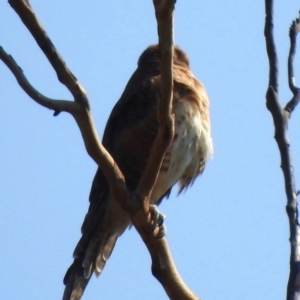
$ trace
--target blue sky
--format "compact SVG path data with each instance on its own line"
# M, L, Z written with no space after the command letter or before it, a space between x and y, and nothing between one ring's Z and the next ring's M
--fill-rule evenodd
M170 199L163 202L160 209L166 214L167 238L178 270L189 287L204 300L245 300L284 299L289 268L289 233L285 207L286 203L278 150L273 137L272 117L265 107L265 95L268 79L268 64L263 33L264 21L264 1L177 1L175 19L175 40L189 55L192 71L204 83L211 101L211 117L214 145L214 158L209 162L205 171L189 191L177 198L175 187ZM0 261L2 273L0 283L2 299L60 299L64 288L62 280L66 270L72 261L72 252L80 236L80 227L87 209L89 190L96 166L86 153L79 132L72 117L64 113L55 118L50 111L37 105L22 91L7 68L0 62L1 109L0 114L0 179L1 183L0 208ZM156 27L152 1L64 1L30 1L49 35L68 65L87 91L96 125L101 136L110 112L135 68L140 53L149 45L157 42ZM161 286L151 275L149 255L135 230L131 229L120 238L101 277L90 281L83 299L116 299L129 300L167 299ZM17 16L5 0L0 5L0 45L15 58L33 85L46 96L62 99L71 99L69 92L57 81L55 73ZM300 6L299 1L275 1L275 36L280 64L280 99L285 104L291 97L287 83L286 66L289 43L288 29L292 20L297 16ZM293 113L289 128L289 133L297 184L300 177L300 108ZM296 79L300 80L300 52L296 61Z

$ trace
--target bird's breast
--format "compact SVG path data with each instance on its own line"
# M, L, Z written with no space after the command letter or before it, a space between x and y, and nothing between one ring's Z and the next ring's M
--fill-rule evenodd
M197 176L203 170L205 163L211 154L212 150L212 144L209 124L206 124L206 121L201 114L200 110L195 107L192 102L186 101L186 99L179 99L173 102L173 112L175 116L175 131L173 140L166 152L157 181L154 187L152 195L152 202L157 202L163 194L165 194L175 183L180 182L181 188L186 188ZM173 98L177 98L175 94Z

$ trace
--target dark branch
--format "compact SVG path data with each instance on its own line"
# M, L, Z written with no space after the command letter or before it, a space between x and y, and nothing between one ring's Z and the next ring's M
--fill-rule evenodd
M266 104L268 109L272 115L275 128L275 138L280 152L281 162L281 167L283 171L287 201L286 211L289 219L291 255L290 253L290 272L287 290L287 300L300 300L300 286L299 281L300 271L299 242L299 232L297 194L295 186L294 173L290 151L290 146L287 133L287 126L289 113L295 108L299 99L299 89L294 85L293 70L293 61L295 52L296 40L296 35L299 30L299 20L293 23L290 31L291 43L291 48L289 58L289 81L290 87L294 95L293 99L289 103L283 111L278 98L278 75L276 51L273 34L273 0L266 0L266 16L265 33L267 50L270 68L269 77L269 84L266 96L267 103Z
M296 42L297 34L299 33L300 29L300 21L298 17L297 19L293 21L289 31L290 41L290 48L288 60L288 80L290 89L293 94L293 95L292 99L288 102L285 108L286 112L287 111L290 115L299 102L300 96L300 90L295 84L294 69L293 65L294 61L294 57L296 52Z
M278 90L278 68L277 57L274 39L273 32L273 0L266 0L265 3L266 16L265 19L265 28L264 32L266 40L266 44L267 52L269 59L269 88L271 85L277 94Z

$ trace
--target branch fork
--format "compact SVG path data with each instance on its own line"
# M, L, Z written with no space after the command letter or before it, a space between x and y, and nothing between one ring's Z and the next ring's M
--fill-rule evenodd
M273 33L273 0L265 0L266 14L265 31L266 45L269 62L269 83L266 98L266 104L268 109L272 115L275 129L275 133L274 137L277 143L280 152L281 162L281 166L284 177L286 196L287 200L286 211L289 219L291 256L290 257L290 271L287 289L287 300L300 300L300 286L299 282L300 274L300 243L298 213L298 206L297 197L298 193L295 187L294 170L290 150L290 145L287 132L288 122L292 112L296 107L299 102L300 94L300 90L295 84L293 65L296 46L296 37L300 29L300 23L298 18L292 22L289 33L291 42L288 60L288 80L290 89L293 94L292 99L288 102L284 108L280 104L278 96L278 71L276 50Z

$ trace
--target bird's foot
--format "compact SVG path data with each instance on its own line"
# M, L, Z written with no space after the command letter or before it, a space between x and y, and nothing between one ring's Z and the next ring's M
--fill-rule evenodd
M163 238L166 234L166 228L163 224L166 217L166 216L161 213L158 209L156 205L150 205L149 207L151 219L151 227L152 231L150 232L154 232L158 227L158 233L156 234L156 238Z

